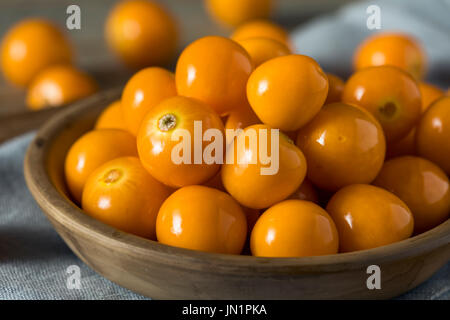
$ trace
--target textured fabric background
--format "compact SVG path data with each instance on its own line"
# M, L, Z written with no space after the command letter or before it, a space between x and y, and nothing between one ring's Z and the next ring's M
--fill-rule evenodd
M144 298L116 285L97 274L78 259L61 240L34 201L26 187L23 175L23 159L26 148L33 135L29 134L0 145L0 299L144 299ZM293 33L296 45L301 53L310 55L317 59L325 69L342 75L349 74L351 55L355 47L369 32L365 27L366 9L369 4L379 4L382 10L382 29L400 29L414 34L424 42L431 60L430 73L430 80L443 86L448 86L450 63L449 59L450 43L448 36L450 32L450 21L447 16L450 9L450 1L410 1L390 0L358 4L347 7L335 14L314 20ZM450 265L449 263L426 283L399 298L404 299L450 299ZM81 273L81 289L67 289L66 283L69 275L66 271L70 265L79 265Z

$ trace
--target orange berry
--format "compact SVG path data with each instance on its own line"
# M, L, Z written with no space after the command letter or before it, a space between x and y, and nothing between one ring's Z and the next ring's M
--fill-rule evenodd
M90 174L85 185L82 196L82 209L91 216L111 226L126 232L154 240L156 239L156 220L159 209L163 202L170 194L170 190L165 186L153 178L143 167L138 158L132 157L122 157L107 162Z
M375 178L382 167L385 155L385 141L381 126L371 114L362 108L342 103L332 103L324 106L317 116L298 133L297 144L304 153L308 164L308 170L307 175L313 184L324 190L335 191L347 185L358 183L371 183Z
M72 145L67 154L65 161L65 174L67 185L72 196L77 202L81 202L82 192L86 181L91 173L98 167L107 162L116 158L128 156L137 156L136 144L136 140L133 135L126 131L115 129L102 129L90 131L82 136Z
M4 37L1 44L1 68L7 80L16 85L24 87L28 85L31 81L39 72L48 67L55 64L68 64L72 62L72 49L68 41L60 28L49 21L42 19L33 18L24 20L13 26Z
M147 112L164 100L174 96L177 94L176 90L174 73L158 67L151 67L142 70L133 75L124 88L122 95L122 110L127 127L129 131L136 135Z
M288 33L280 26L268 20L254 20L248 22L241 25L235 30L231 36L232 40L239 41L244 40L252 38L268 38L279 42L285 45L292 51L292 45L290 41Z
M241 106L247 102L246 95L246 84L249 76L252 71L252 63L248 54L240 45L229 39L216 36L209 36L197 40L190 44L180 55L176 68L176 84L179 95L196 98L204 102L214 109L220 115L227 114L232 110Z
M251 208L258 209L266 208L276 203L285 199L299 187L304 179L306 172L306 162L303 154L287 137L280 133L278 144L278 149L272 150L272 141L271 136L273 129L266 125L252 125L236 136L234 145L229 146L227 150L226 161L222 167L222 182L228 192L240 203L244 206ZM271 153L272 158L269 164L263 160L261 154L263 149ZM264 131L267 135L267 142L260 138ZM274 153L278 153L278 162L274 157ZM239 141L243 141L242 147L239 147ZM230 148L234 148L234 152L230 152ZM271 171L266 173L264 170Z
M37 74L29 86L26 99L27 106L31 109L36 110L49 107L56 107L73 102L80 99L88 96L94 93L98 90L98 86L95 80L86 73L69 65L56 65L48 68Z
M247 94L249 103L258 117L264 123L284 131L294 131L299 129L312 119L320 110L326 100L328 89L328 81L326 76L316 61L309 57L301 55L289 55L270 60L264 63L255 70L251 75L248 81L247 88Z
M261 214L260 210L256 209L249 208L245 207L242 207L243 210L246 216L247 224L247 238L249 238L253 229Z
M361 184L355 184L341 189L332 197L327 206L326 209L333 219L336 225L339 234L340 252L348 252L373 248L389 244L409 238L413 232L414 222L412 214L406 204L395 195L383 189L374 186Z
M248 235L250 235L250 233L253 227L260 215L260 211L256 209L246 208L248 207L242 207L247 219ZM203 185L210 188L214 188L221 191L226 192L226 190L224 186L223 185L221 177L221 171L219 171L214 177L205 183Z
M158 3L146 0L128 0L126 1L120 1L110 12L106 21L105 28L105 33L106 39L110 47L125 64L133 68L141 68L156 65L164 65L170 62L176 53L178 38L178 32L176 22L169 12Z
M195 150L197 143L201 148L201 157L211 142L197 139L195 131L195 121L200 121L203 133L209 129L215 129L223 137L223 125L219 116L211 109L200 101L190 98L178 96L163 101L148 112L142 124L137 137L137 143L140 158L144 166L152 176L167 185L174 187L179 187L196 184L201 184L212 178L218 171L221 165L217 162L207 163L203 159L196 159ZM173 158L175 153L180 159L179 163ZM215 154L222 161L223 149L221 154ZM187 150L180 149L180 144L185 145ZM183 136L185 132L189 133L188 137Z
M206 7L210 15L219 22L227 26L237 26L247 21L255 19L266 18L270 16L273 6L274 0L205 0Z
M223 185L221 177L221 171L220 171L210 179L207 182L203 183L203 185L208 187L218 189L218 190L226 192L226 191Z
M341 99L344 86L344 81L339 77L333 74L329 73L326 74L328 79L329 87L327 98L325 102L325 104L333 103L337 102L341 102Z
M443 222L449 217L450 211L450 183L448 177L438 166L427 160L419 157L406 156L393 159L386 162L375 181L374 184L391 192L404 201L411 211L414 217L414 225L415 233L420 233L429 230Z
M441 97L445 94L443 90L431 84L423 82L419 82L419 87L422 99L422 112L423 112L430 106L432 102L436 101L437 99Z
M310 201L315 203L319 203L319 197L317 192L315 188L311 182L307 179L305 178L303 182L300 186L294 193L290 195L288 199L297 200L303 200Z
M424 50L418 40L409 35L398 33L378 33L364 40L357 49L354 55L353 61L355 70L359 70L371 66L392 65L400 68L411 74L414 78L419 79L424 77L427 67L427 58Z
M408 155L415 155L415 126L408 134L407 136L396 142L391 143L387 145L386 155L386 159L390 159L401 156Z
M162 205L157 216L156 231L158 241L167 245L209 252L233 254L241 254L246 238L247 226L245 214L239 205L232 197L225 193L215 189L202 186L188 186L175 191Z
M105 108L97 119L95 129L115 129L128 130L124 122L121 104L121 100L116 100L109 105Z
M395 157L407 155L416 155L415 146L415 134L416 128L414 127L406 136L397 142L391 143L387 146L387 152L386 157L390 159ZM421 105L421 109L422 115L427 109L431 103L444 95L444 92L436 86L422 82L419 85L422 101Z
M435 163L447 173L447 175L450 175L450 97L446 96L434 101L423 115L418 124L415 138L417 154Z
M251 236L251 251L254 256L271 257L298 257L334 254L338 251L339 242L336 227L328 213L320 207L312 202L300 200L287 200L274 205L263 213L254 226Z
M382 126L387 140L390 143L398 141L407 135L417 122L421 114L421 99L419 87L416 82L410 75L398 68L390 66L380 66L363 69L352 75L345 85L342 97L343 102L356 104L366 109L375 116Z
M262 38L252 38L240 40L237 41L249 54L253 63L254 67L257 67L263 63L274 58L291 54L290 49L284 44L275 40L261 37Z

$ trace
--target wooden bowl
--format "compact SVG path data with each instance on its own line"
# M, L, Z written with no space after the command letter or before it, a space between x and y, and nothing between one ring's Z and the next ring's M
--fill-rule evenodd
M359 299L390 298L401 294L424 282L450 259L450 220L425 233L391 245L357 252L317 257L291 258L260 258L256 257L206 253L168 246L119 231L88 216L68 199L63 176L63 167L65 155L69 147L79 136L93 127L96 118L105 106L120 96L120 90L112 90L97 95L66 108L52 118L42 127L29 147L25 160L25 176L30 191L59 234L76 255L98 273L122 286L151 298L164 299L343 299L354 298ZM381 270L381 290L367 288L367 267L377 264Z

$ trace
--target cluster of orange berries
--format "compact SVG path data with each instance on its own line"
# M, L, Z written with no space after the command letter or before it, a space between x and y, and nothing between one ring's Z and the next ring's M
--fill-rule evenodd
M406 35L390 33L374 35L359 46L354 58L356 72L345 82L337 76L325 73L313 58L291 53L292 46L285 31L274 23L258 20L246 23L236 29L230 38L208 36L197 40L184 49L178 60L175 73L158 67L145 68L134 75L125 86L120 101L113 102L98 118L95 129L78 139L68 152L65 167L67 184L71 195L88 214L119 229L173 246L218 253L240 254L249 249L254 256L284 257L314 256L367 249L392 243L431 229L447 219L450 211L450 98L437 88L419 81L425 72L426 57L416 40ZM177 129L186 129L194 137L194 121L201 121L204 129L216 129L224 134L226 129L243 129L238 135L251 131L280 129L278 149L279 169L274 175L261 175L261 168L269 166L259 156L258 148L271 149L258 140L256 147L247 145L244 159L219 163L177 164L172 161L172 151L178 143ZM411 143L411 148L399 148L397 145ZM202 141L202 153L208 146L208 142ZM195 142L189 151L193 156Z
M92 94L98 90L98 85L92 77L74 66L73 49L63 32L53 23L45 19L35 18L22 21L13 26L6 34L1 43L0 53L1 57L1 69L6 79L13 84L20 87L27 88L26 104L30 109L35 110L47 107L54 107L69 103Z

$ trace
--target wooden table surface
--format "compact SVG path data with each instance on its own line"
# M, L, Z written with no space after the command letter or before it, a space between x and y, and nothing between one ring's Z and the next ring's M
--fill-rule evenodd
M0 38L4 35L11 25L24 18L39 16L49 18L64 27L67 18L66 9L70 4L78 4L81 9L81 30L66 30L69 37L76 49L76 57L77 65L91 73L99 82L102 88L124 85L133 72L124 68L109 51L104 40L103 33L104 22L109 11L117 0L28 0L1 0L0 5ZM27 111L24 103L25 93L22 89L15 88L5 82L0 75L0 143L10 138L27 131L36 128L58 110L54 109L35 112ZM180 51L187 44L199 37L212 34L221 35L228 35L230 31L222 28L216 24L209 18L204 9L202 0L160 0L176 17L180 25L181 35ZM278 0L277 8L273 19L289 29L321 13L332 11L345 4L354 0Z

